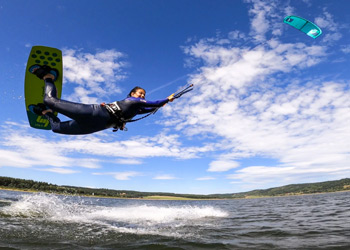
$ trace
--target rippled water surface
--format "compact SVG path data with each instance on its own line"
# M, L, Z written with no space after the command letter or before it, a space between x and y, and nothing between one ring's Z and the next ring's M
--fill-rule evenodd
M350 192L289 197L240 200L199 201L152 201L111 199L59 196L40 193L25 193L0 190L0 248L29 249L212 249L350 249Z

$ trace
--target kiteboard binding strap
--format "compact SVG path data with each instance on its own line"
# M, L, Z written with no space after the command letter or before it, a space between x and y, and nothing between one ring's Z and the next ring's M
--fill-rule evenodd
M54 69L47 65L43 65L43 66L36 64L34 65L33 65L29 68L29 72L35 75L40 79L41 79L48 74L52 74L54 77L54 82L58 77L59 73L58 70Z
M33 113L37 115L42 116L42 112L49 109L46 105L42 103L38 103L37 105L32 104L28 106L28 109Z

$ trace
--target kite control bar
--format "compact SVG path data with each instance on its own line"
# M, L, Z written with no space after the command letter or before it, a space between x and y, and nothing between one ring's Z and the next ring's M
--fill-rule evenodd
M193 90L193 84L191 84L189 85L183 89L175 93L174 94L174 98L178 98L180 97L184 94Z
M182 96L184 94L193 90L193 84L191 84L179 91L174 93L174 98L178 98ZM133 122L138 121L147 117L151 115L151 114L155 114L158 110L161 107L156 108L153 112L151 112L148 114L140 118L126 121L127 122Z

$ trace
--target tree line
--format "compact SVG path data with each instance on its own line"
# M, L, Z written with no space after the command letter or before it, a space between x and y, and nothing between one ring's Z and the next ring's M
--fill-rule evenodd
M0 188L16 189L26 191L36 191L49 192L61 194L79 195L86 196L100 196L104 197L127 198L143 198L147 196L164 196L181 197L195 199L204 199L209 198L205 195L178 194L173 193L151 192L144 192L125 190L116 190L100 188L92 188L69 186L61 186L44 182L7 177L0 177Z
M261 190L255 190L247 192L223 194L200 195L190 194L162 193L164 192L144 192L125 190L117 190L98 188L92 188L68 186L61 186L44 182L7 177L0 177L0 188L14 189L26 191L34 191L49 192L61 194L88 196L115 197L116 198L143 198L149 196L162 196L179 197L193 199L230 199L256 197L268 197L292 195L296 195L320 193L344 191L350 191L350 179L348 178L335 181L330 181L314 183L298 184L294 184Z

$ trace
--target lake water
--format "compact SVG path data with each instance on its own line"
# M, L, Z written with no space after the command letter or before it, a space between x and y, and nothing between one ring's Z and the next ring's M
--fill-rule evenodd
M350 192L289 197L252 199L242 200L194 201L156 201L112 199L60 196L41 193L25 193L0 190L0 248L21 249L343 249L350 250Z

